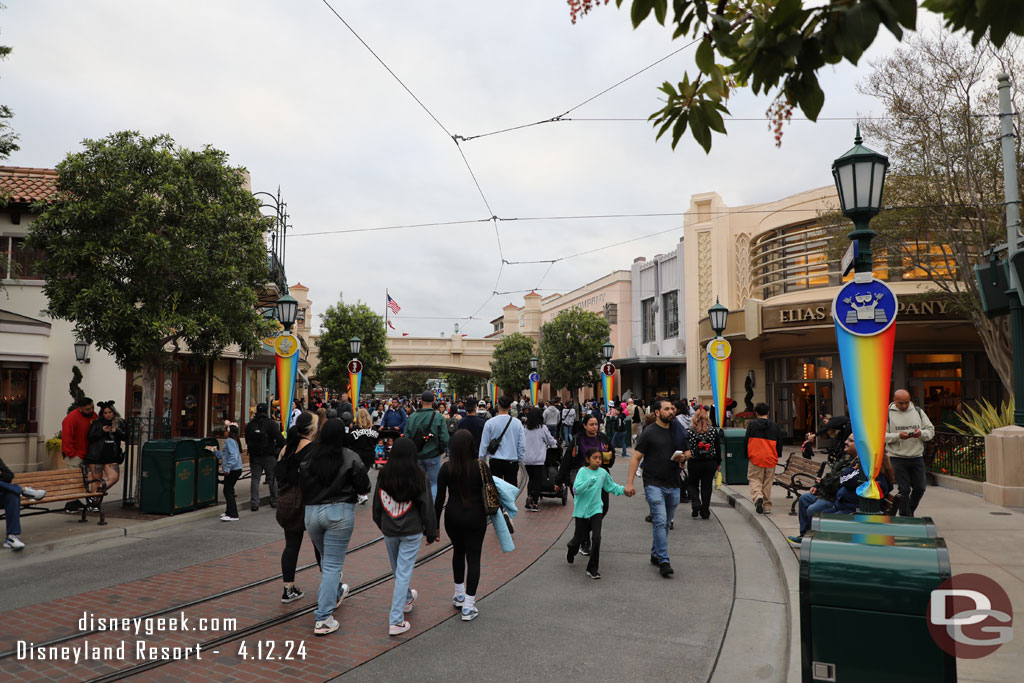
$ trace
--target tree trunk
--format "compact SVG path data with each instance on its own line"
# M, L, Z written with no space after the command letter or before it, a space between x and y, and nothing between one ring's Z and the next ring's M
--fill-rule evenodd
M1008 320L1008 316L991 319L980 313L980 308L979 312L971 314L972 322L977 330L988 358L999 377L1008 396L1014 397L1011 343Z

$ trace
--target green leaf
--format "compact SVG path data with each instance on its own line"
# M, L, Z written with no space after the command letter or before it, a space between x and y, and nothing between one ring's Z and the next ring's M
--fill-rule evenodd
M711 150L711 133L706 122L703 108L699 106L694 106L689 111L689 116L691 133L694 138L701 146L707 154Z
M714 68L714 50L710 38L706 36L698 46L695 56L696 66L704 73L710 73Z
M654 10L656 19L660 25L664 25L667 13L667 0L654 0Z
M812 74L805 74L802 81L803 85L803 92L799 102L800 108L812 121L816 120L824 104L824 94L819 85L816 76Z
M654 6L654 0L634 0L631 10L631 19L634 28L638 27L647 17L651 12Z

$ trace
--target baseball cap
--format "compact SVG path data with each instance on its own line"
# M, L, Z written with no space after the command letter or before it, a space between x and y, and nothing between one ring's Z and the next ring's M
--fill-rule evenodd
M480 400L477 404L478 407L486 407L486 405L487 405L485 400Z
M420 399L424 402L434 402L435 398L434 393L428 390L423 392Z

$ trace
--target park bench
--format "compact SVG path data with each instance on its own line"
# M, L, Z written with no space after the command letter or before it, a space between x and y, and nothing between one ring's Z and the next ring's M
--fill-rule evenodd
M775 475L774 484L783 487L787 492L787 499L797 494L791 506L790 514L795 515L800 491L807 491L817 483L823 473L826 463L808 459L799 454L791 454L782 472Z
M100 518L98 525L106 525L105 516L101 503L106 491L92 493L87 490L86 485L87 471L83 468L69 469L47 470L17 474L15 482L19 486L45 490L46 494L40 501L23 498L21 506L29 512L23 512L22 516L52 512L63 511L63 508L47 508L42 506L48 503L65 502L87 498L100 499L98 506ZM88 505L83 505L79 522L86 523Z

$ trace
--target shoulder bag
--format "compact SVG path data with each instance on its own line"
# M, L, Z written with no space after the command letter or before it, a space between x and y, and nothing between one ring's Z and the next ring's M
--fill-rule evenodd
M509 415L509 419L501 433L497 439L493 439L489 442L486 450L489 455L493 456L498 451L501 442L512 422L513 418Z

